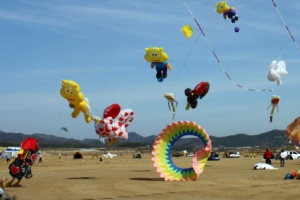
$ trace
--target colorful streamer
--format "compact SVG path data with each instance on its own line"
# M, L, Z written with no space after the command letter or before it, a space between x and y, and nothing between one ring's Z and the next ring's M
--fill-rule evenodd
M300 48L293 36L290 30L284 20L283 17L280 12L277 6L274 1L275 0L271 0L278 14L282 21L290 36L296 46L300 53Z
M152 155L152 160L156 169L156 170L165 181L174 181L197 180L197 179L203 171L208 158L210 154L212 148L211 143L209 136L203 128L194 122L186 121L179 121L168 125L157 137L153 146ZM204 148L203 148L196 152L192 159L192 167L188 168L180 168L175 165L174 164L171 157L172 148L176 141L182 137L189 135L198 137L204 144Z

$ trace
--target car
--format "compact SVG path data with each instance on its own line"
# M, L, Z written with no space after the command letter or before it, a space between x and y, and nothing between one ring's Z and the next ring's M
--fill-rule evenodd
M228 157L229 158L239 158L242 156L238 153L240 152L229 152Z
M142 158L142 155L141 154L137 154L136 153L135 158Z
M219 153L218 155L216 152L215 152L211 152L210 156L209 156L208 160L215 161L221 160L220 159Z
M284 151L284 152L286 155L286 159L291 160L293 160L300 159L300 154L298 152L294 151Z
M183 156L179 153L176 153L171 156L173 157L179 157Z
M192 153L190 153L185 156L187 157L192 157L196 154Z

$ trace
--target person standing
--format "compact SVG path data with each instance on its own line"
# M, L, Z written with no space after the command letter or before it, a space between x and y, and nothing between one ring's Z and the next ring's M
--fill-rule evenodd
M282 151L281 149L280 158L280 167L284 167L284 162L287 155L286 154L283 149Z
M7 153L6 155L6 159L7 163L10 163L11 160L10 161L11 156L10 158L10 154Z
M272 154L269 150L270 149L266 149L265 154L264 152L264 157L266 161L266 164L270 164L271 166L271 162Z
M43 154L39 154L39 163L42 163L43 158Z

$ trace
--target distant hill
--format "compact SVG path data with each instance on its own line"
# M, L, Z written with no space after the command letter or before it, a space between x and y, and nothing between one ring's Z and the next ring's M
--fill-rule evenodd
M243 133L239 133L239 134L221 137L210 136L212 143L213 148L226 148L249 147L280 147L287 146L292 147L292 145L288 144L287 140L285 136L285 130L274 130L255 135L248 135ZM179 147L184 149L188 149L189 145L190 146L196 147L197 143L199 146L199 142L193 138L186 138L175 143L174 147Z
M37 139L39 143L40 147L47 148L92 148L107 147L107 145L100 142L99 139L86 139L82 140L72 139L50 135L37 133L30 135L26 135L22 133L7 133L0 130L0 146L19 146L21 142L25 139L29 137L33 137ZM210 136L211 141L214 148L225 148L248 147L252 147L256 146L263 147L273 147L292 146L289 144L287 144L285 136L285 130L274 130L256 135L249 135L242 133L239 134L221 137ZM154 142L157 136L155 135L144 137L134 132L129 132L129 140L120 140L118 147L136 147L146 145L152 145ZM175 143L174 148L187 149L189 150L198 149L202 146L202 143L196 138L191 137L189 138L184 137Z

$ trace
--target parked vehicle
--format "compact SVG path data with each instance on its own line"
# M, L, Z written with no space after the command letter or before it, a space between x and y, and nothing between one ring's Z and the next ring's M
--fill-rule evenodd
M183 156L179 153L176 153L171 156L175 157L179 157Z
M286 159L289 160L293 160L300 159L300 154L298 152L294 151L284 151L284 152L286 155Z
M225 155L226 158L239 158L242 156L238 153L240 152L226 152Z
M135 158L142 158L142 155L141 154L137 154L136 153Z
M211 152L210 156L209 156L208 160L215 161L219 161L220 159L219 153L218 155L216 152Z
M196 154L192 153L190 153L185 156L187 157L192 157Z

